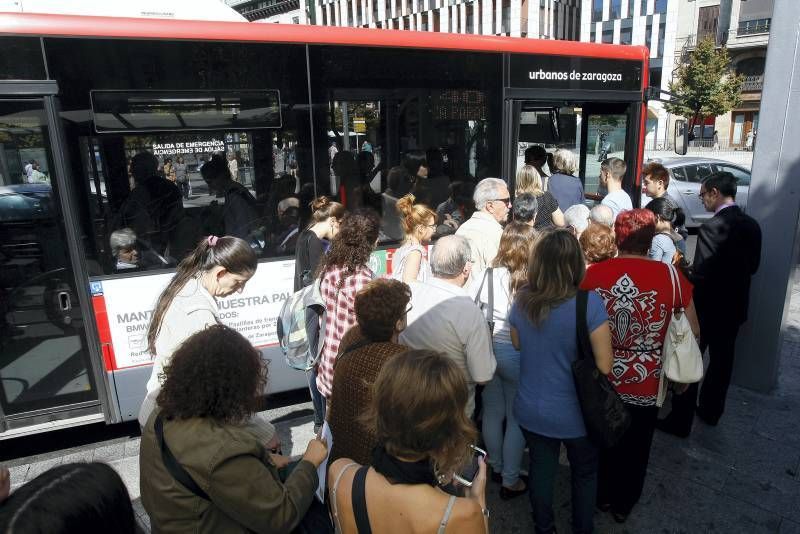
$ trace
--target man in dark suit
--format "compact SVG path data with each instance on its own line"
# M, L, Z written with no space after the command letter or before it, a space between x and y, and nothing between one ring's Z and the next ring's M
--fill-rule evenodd
M733 367L735 343L739 328L747 319L750 283L752 276L759 268L761 249L761 231L757 222L746 214L735 204L736 180L730 172L719 172L711 175L704 180L700 190L700 196L706 210L715 213L713 217L700 227L691 278L694 285L693 297L701 329L701 351L709 350L709 363L702 386L691 384L684 394L673 396L673 411L665 420L659 421L659 429L685 438L690 433L695 412L707 424L716 425L722 416ZM696 394L700 389L699 402Z

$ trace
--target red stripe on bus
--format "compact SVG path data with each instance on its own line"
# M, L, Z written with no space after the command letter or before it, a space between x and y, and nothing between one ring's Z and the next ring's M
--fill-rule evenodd
M644 62L649 55L648 47L583 42L484 35L455 34L397 30L240 22L195 21L168 19L105 17L92 17L69 15L2 13L0 17L0 33L8 34L65 37L96 37L150 39L287 43L302 44L321 44L495 52L623 59Z
M116 365L114 352L111 338L110 327L105 300L103 294L92 296L92 302L99 340L101 345L101 349L105 367L107 371L111 371L116 370Z

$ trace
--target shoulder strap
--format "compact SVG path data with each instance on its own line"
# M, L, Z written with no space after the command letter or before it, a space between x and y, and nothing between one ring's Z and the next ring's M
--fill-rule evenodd
M576 295L576 327L577 343L579 355L579 359L588 357L592 354L587 323L588 291L579 289Z
M682 290L680 286L680 281L677 272L676 268L671 264L667 264L668 267L672 286L673 294L673 310L683 309ZM675 301L677 296L677 302Z
M161 451L162 460L169 473L182 485L196 496L208 501L212 501L209 497L191 477L182 465L178 462L165 442L163 434L163 423L161 414L158 414L155 419L154 426L157 441Z
M438 530L436 534L444 534L446 529L447 524L453 508L454 504L456 500L456 496L450 496L446 509Z
M352 489L352 506L356 523L358 534L372 534L371 528L369 522L365 493L365 482L369 466L362 466L356 473L354 477Z
M493 334L494 326L494 299L493 276L493 267L487 268L488 284L488 297L489 317L488 315L487 320L490 330L490 334Z
M334 521L336 524L337 532L341 531L338 518L338 512L337 493L339 484L342 477L345 473L350 467L358 465L356 462L351 462L344 466L340 471L335 480L331 493L331 499L330 499L332 508Z
M486 282L486 278L490 271L488 267L484 272L484 275L482 279L479 287L476 294L474 301L476 304L480 305L480 300L483 287L485 282Z

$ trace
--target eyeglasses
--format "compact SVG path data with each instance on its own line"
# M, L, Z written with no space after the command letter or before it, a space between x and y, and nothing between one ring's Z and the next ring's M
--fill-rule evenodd
M510 197L505 197L507 198L497 199L492 199L491 202L501 202L507 206L510 207L511 205L511 201Z
M710 192L708 191L703 191L701 190L698 195L698 196L700 199L704 199L704 196Z

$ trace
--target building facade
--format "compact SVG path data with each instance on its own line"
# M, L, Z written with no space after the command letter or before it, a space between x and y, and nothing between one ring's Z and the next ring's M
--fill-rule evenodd
M580 40L580 0L225 0L228 4L251 21L268 22L284 22L333 26L396 29L424 31L572 40Z
M720 144L736 149L752 149L757 135L761 95L763 85L765 62L774 0L682 0L679 21L680 32L677 41L678 49L676 54L684 59L700 40L713 37L717 46L727 48L733 69L744 76L740 105L730 113L717 117L705 117L702 125L695 127L695 143L708 145L713 142L713 132L717 131Z
M675 45L678 26L680 0L582 0L581 11L581 41L633 45L646 45L650 50L650 86L660 87L666 90L676 65ZM669 116L660 102L651 102L649 107L646 142L648 147L653 148L667 144Z

